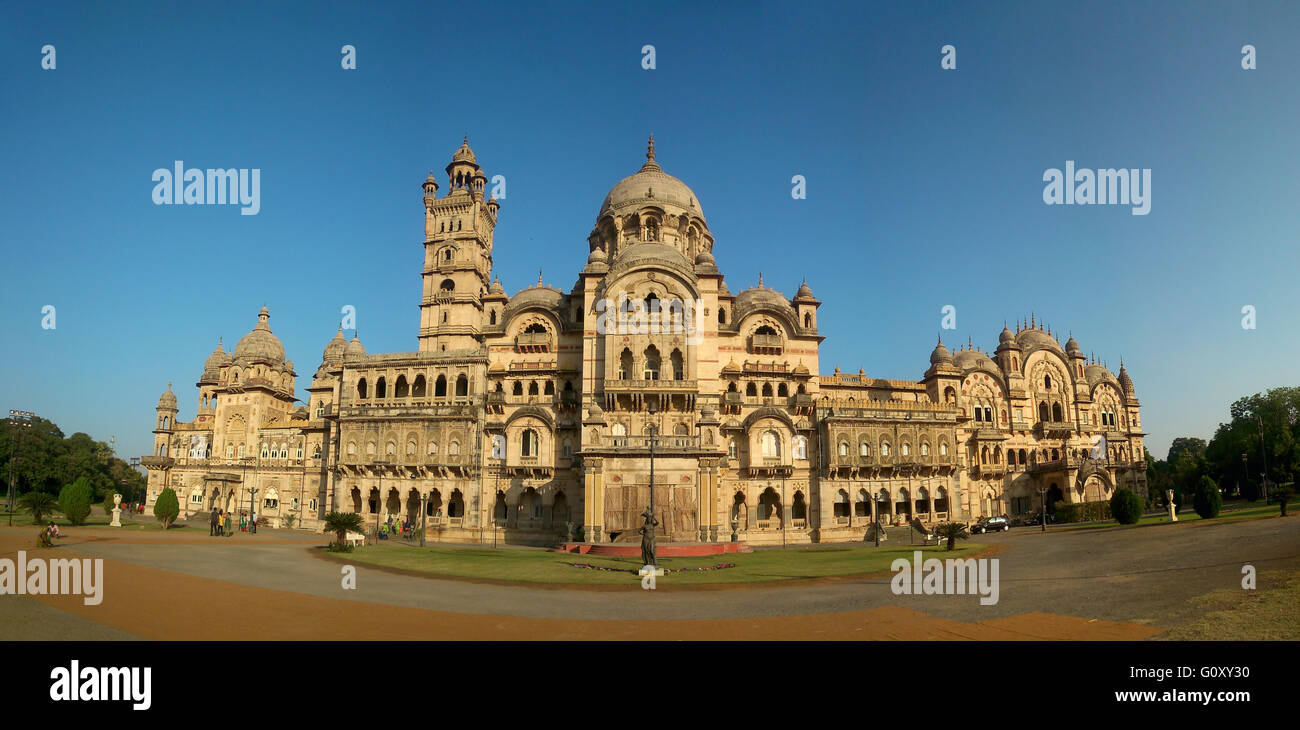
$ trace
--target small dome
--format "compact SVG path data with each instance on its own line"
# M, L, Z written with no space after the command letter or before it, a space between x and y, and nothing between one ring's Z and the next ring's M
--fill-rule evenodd
M364 357L366 353L365 349L358 337L355 333L353 338L346 347L344 354L345 358Z
M172 383L169 381L167 389L159 398L157 407L160 409L165 409L176 410L178 401L176 396L172 390Z
M1004 325L1004 327L999 336L999 344L1014 344L1015 340L1015 335L1010 328Z
M1131 396L1135 394L1135 388L1132 380L1123 364L1121 364L1121 368L1119 372L1118 381L1122 389L1126 395Z
M796 300L801 299L815 299L811 290L805 281L801 283L801 284L796 293L795 298Z
M953 357L950 351L943 344L940 339L930 356L930 363L933 365L949 365L953 364Z
M716 261L713 255L706 250L701 250L701 252L696 256L694 261L695 265L716 265Z
M588 263L606 262L608 258L607 254L603 248L595 248L590 253L588 259Z
M1035 328L1031 328L1022 331L1017 337L1017 343L1025 349L1046 348L1061 352L1061 345L1050 335L1040 329Z
M231 359L230 355L224 351L220 337L218 345L205 361L202 375L199 382L215 382L219 376L219 368L230 363Z
M472 164L476 164L476 158L474 153L468 144L467 137L465 137L464 141L454 154L452 159L453 163L458 163L463 162Z
M239 340L234 351L234 357L249 362L263 362L274 365L284 364L285 354L283 346L279 339L273 335L269 327L269 310L263 305L258 315L258 323L255 328Z
M733 358L729 361L727 365L722 368L722 373L736 373L740 372L740 368L737 364Z
M728 297L732 296L732 295L724 280L719 280L719 286L718 293L720 297Z
M494 279L489 288L489 295L505 295L505 291L499 280L500 279Z
M1077 341L1071 336L1068 340L1065 346L1065 351L1071 355L1081 355L1081 350Z
M341 326L339 330L326 346L322 355L322 362L327 363L334 363L342 360L347 346L347 341L343 336Z
M986 354L976 350L967 349L959 352L953 357L953 364L964 371L979 370L983 370L995 374L999 373L997 366Z
M811 373L809 369L801 359L794 369L794 373L798 375L807 375Z

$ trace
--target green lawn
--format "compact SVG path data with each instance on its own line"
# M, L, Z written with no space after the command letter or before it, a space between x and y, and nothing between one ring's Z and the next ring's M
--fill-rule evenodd
M1239 502L1225 503L1218 517L1209 521L1263 517L1278 515L1280 511L1279 504L1267 504L1262 500L1253 503ZM1063 530L1111 527L1119 524L1113 520L1055 525L1049 525L1049 530ZM1158 515L1144 515L1134 527L1162 524L1171 524L1166 511ZM1179 524L1193 522L1206 522L1193 510L1189 508L1180 510L1177 515ZM1288 499L1288 516L1295 515L1300 516L1300 498Z
M1239 641L1300 641L1300 613L1295 608L1300 602L1300 572L1292 570L1261 573L1258 577L1258 587L1252 591L1239 588L1222 589L1194 599L1192 603L1201 611L1200 615L1183 625L1174 627L1156 638L1167 640L1202 641L1224 640Z
M337 559L450 577L557 584L636 586L638 578L634 573L595 570L572 567L571 562L635 570L641 567L639 558L598 557L533 549L496 549L472 547L417 547L399 543L363 546L350 553L331 553ZM973 543L960 543L952 553L937 547L902 545L877 548L861 545L824 545L796 548L760 550L752 553L683 558L662 558L659 566L666 569L707 567L722 563L734 563L736 568L668 573L657 579L660 585L698 585L737 584L865 574L888 571L891 562L898 557L911 558L913 550L921 550L927 558L968 557L985 546Z

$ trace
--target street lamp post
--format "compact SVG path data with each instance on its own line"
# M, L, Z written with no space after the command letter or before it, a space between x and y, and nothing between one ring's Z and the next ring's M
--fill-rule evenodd
M427 518L427 511L429 496L427 493L421 493L421 515L420 538L420 546L425 548L426 542Z
M649 423L647 429L647 440L649 448L649 478L650 482L649 507L652 517L655 512L655 497L654 480L655 448L657 441L657 428L655 423ZM647 412L652 418L658 413L658 403L657 398L651 398L647 403Z
M1269 500L1268 487L1268 480L1267 457L1265 446L1262 421L1262 417L1258 413L1256 417L1261 447L1262 467L1263 467L1261 488L1267 504Z
M31 422L34 417L33 413L22 411L10 410L8 419L10 423L18 432L13 441L11 448L9 483L7 493L8 519L10 528L13 524L14 501L16 489L14 471L18 456L23 431L31 426Z
M1046 515L1047 517L1046 509L1045 496L1047 489L1040 485L1037 490L1040 496L1041 512L1040 525L1041 523L1041 531L1045 533L1046 531Z
M884 501L878 493L875 497L876 507L876 512L874 522L873 531L875 543L875 547L880 547L880 531L881 527L880 522L880 512L883 507Z

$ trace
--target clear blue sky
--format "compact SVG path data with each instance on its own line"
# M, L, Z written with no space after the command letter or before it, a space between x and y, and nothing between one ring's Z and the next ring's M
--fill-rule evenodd
M661 164L696 190L717 240L715 254L734 292L763 279L790 296L805 275L822 305L822 366L900 379L921 377L946 304L958 307L958 329L944 339L993 349L1002 324L1033 312L1117 369L1122 355L1137 385L1151 450L1161 458L1175 435L1209 436L1235 397L1296 381L1300 207L1296 205L1300 6L1288 3L531 3L175 3L21 4L0 3L0 141L6 173L0 185L4 279L0 409L23 408L103 440L116 434L120 456L148 453L156 399L172 379L186 420L194 415L197 378L219 335L232 348L264 304L298 371L301 396L346 303L356 306L361 337L370 352L415 350L423 228L420 184L430 168L440 172L466 132L487 174L508 178L496 240L497 272L511 294L537 279L568 289L586 258L586 238L608 187L637 169L652 130ZM151 173L180 159L188 166L260 168L261 213L243 217L231 206L154 206ZM1145 218L1119 206L1044 206L1042 174L1068 160L1082 167L1152 168L1153 204ZM957 71L939 69L943 44L957 46ZM1242 71L1240 48L1255 45L1259 68ZM356 46L358 69L340 69L342 45ZM1242 330L1240 309L1257 306L1258 330ZM806 175L808 198L792 200L790 178ZM41 70L41 47L55 45L57 69ZM657 70L640 67L644 44L657 47ZM40 328L46 304L57 307L56 330Z

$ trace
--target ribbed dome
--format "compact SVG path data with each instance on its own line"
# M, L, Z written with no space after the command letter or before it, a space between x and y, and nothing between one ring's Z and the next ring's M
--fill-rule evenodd
M454 154L452 159L453 163L463 162L476 164L476 157L469 145L466 137L461 145Z
M1040 348L1044 347L1060 352L1061 348L1060 344L1050 335L1038 329L1030 328L1032 329L1023 330L1017 337L1018 344L1024 348Z
M712 254L705 250L701 250L699 254L695 258L695 263L697 266L702 265L716 265L716 260Z
M802 282L795 295L795 299L815 299L815 298L810 288L805 281Z
M999 344L1015 344L1015 335L1010 328L1004 325L1004 327L999 336Z
M953 364L953 357L950 351L943 344L940 339L930 356L930 363L933 365L941 365L939 364L949 365Z
M345 358L364 357L366 353L365 349L358 337L354 334L353 338L346 347L344 353Z
M489 295L505 295L505 291L499 280L500 279L494 279L490 285L488 291Z
M1125 394L1131 396L1135 393L1135 388L1132 380L1123 364L1121 364L1121 368L1119 372L1118 381Z
M1065 346L1065 351L1071 355L1081 355L1081 350L1079 344L1071 335Z
M588 259L588 263L606 262L608 257L603 248L595 248L590 253Z
M230 355L224 351L220 337L218 345L205 361L203 372L200 378L200 382L216 382L219 376L219 372L220 368L230 363L231 359Z
M172 391L172 383L169 381L167 389L159 398L157 407L160 409L165 409L176 410L178 401L176 396Z
M275 365L283 365L285 360L285 353L282 343L272 333L268 325L269 311L264 305L258 315L258 323L253 330L240 339L234 351L234 357L249 362L259 361Z
M624 207L651 204L661 206L673 206L703 219L702 210L693 191L679 179L665 173L655 160L654 143L651 135L645 162L638 172L622 180L611 189L601 207L598 218Z
M953 357L953 364L965 371L978 369L987 371L993 373L999 372L995 363L985 354L976 350L962 350Z
M347 341L343 336L341 326L338 331L325 347L322 356L322 362L331 363L342 360L347 346Z

